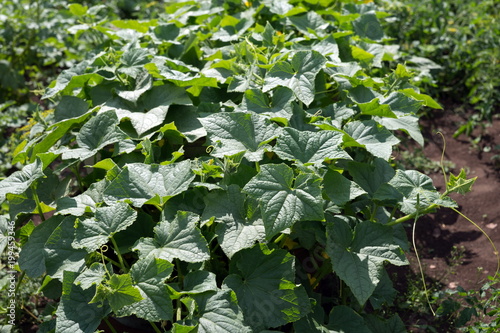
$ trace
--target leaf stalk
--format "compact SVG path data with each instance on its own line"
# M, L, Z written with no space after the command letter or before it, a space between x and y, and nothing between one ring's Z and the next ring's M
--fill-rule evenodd
M129 271L129 268L127 264L124 260L119 249L117 244L113 237L111 235L110 239L112 243L114 249L118 257L120 264L120 266L123 272L126 273Z
M151 325L156 333L161 333L160 329L154 324L156 323L150 322Z
M107 324L110 329L112 333L117 333L117 332L110 322L106 316L104 319L104 320L106 324Z
M41 220L43 221L47 220L45 218L41 204L41 202L38 196L38 194L36 190L36 186L34 186L33 184L29 187L31 187L32 193L33 198L36 204L36 207L40 216Z

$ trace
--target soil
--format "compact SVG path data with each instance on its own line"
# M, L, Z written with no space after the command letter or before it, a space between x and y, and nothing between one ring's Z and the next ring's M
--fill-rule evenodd
M446 108L421 119L421 125L425 140L424 155L431 161L440 162L443 151L443 138L437 132L443 133L446 144L444 160L456 166L450 170L456 176L463 167L469 177L478 177L471 191L465 195L453 194L451 196L459 206L458 210L474 222L487 233L497 248L500 248L500 117L495 118L491 124L477 126L469 137L463 134L454 139L453 133L466 122L470 113L462 113L460 107L446 102ZM493 276L497 271L499 263L493 247L483 233L465 218L449 209L441 209L435 213L420 218L417 223L415 236L416 244L426 277L426 284L443 289L456 289L460 286L467 290L479 290L487 280L487 276ZM409 255L410 267L398 272L400 277L420 279L420 272L414 252ZM444 193L445 185L443 174L439 171L429 174L438 190ZM408 290L409 281L399 281L396 285L400 291ZM408 151L418 152L418 147L411 143L407 147ZM435 320L429 316L421 322L433 325ZM443 327L441 332L453 332L452 327ZM410 240L412 230L408 225L408 234ZM426 331L417 329L412 332L422 332Z

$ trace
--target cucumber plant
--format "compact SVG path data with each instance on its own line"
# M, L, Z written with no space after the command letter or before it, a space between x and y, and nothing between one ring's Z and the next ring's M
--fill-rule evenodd
M87 27L103 41L94 54L63 72L47 88L43 97L57 105L40 119L36 130L14 151L14 160L25 167L0 182L0 202L8 202L8 219L16 222L20 239L19 271L30 278L45 277L41 291L58 302L54 317L40 325L41 332L93 332L104 322L112 327L109 317L134 317L147 321L156 332L265 332L269 330L288 332L400 332L406 329L399 316L386 311L396 295L385 266L409 264L404 253L410 250L403 224L440 207L455 207L450 192L466 192L474 183L463 174L451 177L444 194L438 192L429 177L414 170L398 170L390 158L400 135L407 135L423 145L417 114L421 107L440 108L439 104L411 84L412 73L397 61L398 55L379 23L387 15L371 3L340 3L336 1L214 1L171 3L157 19L103 21ZM42 223L32 222L37 214Z

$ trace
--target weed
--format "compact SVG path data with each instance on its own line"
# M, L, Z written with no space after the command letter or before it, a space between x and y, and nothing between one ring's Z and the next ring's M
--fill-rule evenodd
M420 171L426 174L429 174L441 172L441 161L436 161L432 160L425 156L422 148L416 148L413 150L404 150L400 151L399 155L398 160L401 166L407 169L415 169ZM443 165L445 172L449 173L454 170L457 166L453 162L448 160L444 160L442 165Z

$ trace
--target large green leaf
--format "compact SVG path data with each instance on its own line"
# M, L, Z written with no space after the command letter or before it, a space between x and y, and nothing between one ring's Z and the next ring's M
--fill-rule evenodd
M76 137L79 148L63 150L62 159L75 159L84 160L96 154L98 151L106 146L122 140L126 140L127 136L118 126L119 121L115 112L111 111L99 113L83 125Z
M110 311L109 306L100 306L96 304L89 304L95 293L95 287L85 290L74 283L78 274L65 270L63 280L63 290L60 302L56 312L56 332L61 333L94 333L102 319L108 315Z
M198 73L194 75L188 74L173 70L165 66L160 72L160 76L161 75L168 80L173 83L178 87L191 87L186 90L196 96L199 95L199 91L204 87L218 87L218 82L216 78L211 77L202 75Z
M52 173L51 169L46 170L47 176L38 180L34 185L27 189L25 193L17 195L15 194L7 194L7 198L9 203L9 213L12 219L15 219L20 213L40 213L40 208L43 213L47 213L53 210L54 203L54 199L60 198L65 196L68 194L70 179L66 178L61 181L60 177ZM41 205L38 208L34 197L36 192L37 195Z
M358 17L356 20L352 21L352 24L355 31L360 37L365 37L375 41L381 41L384 37L384 33L379 21L378 20L376 14L373 12L367 12Z
M434 186L431 178L415 170L409 170L403 171L398 169L395 175L388 184L394 188L397 191L403 195L403 199L401 203L401 211L407 214L415 213L417 210L421 210L429 206L434 203L438 202L443 205L447 205L446 201L440 200L441 195ZM453 202L449 201L449 205L454 206ZM379 197L377 193L375 198Z
M28 190L33 183L38 179L44 177L43 169L44 167L42 162L40 159L36 159L34 162L25 166L20 170L15 172L8 177L0 181L0 204L4 202L7 194L21 194Z
M283 16L288 12L294 8L293 5L289 4L287 0L280 0L276 1L272 0L263 0L262 3L266 5L272 13L279 14L277 15Z
M385 97L381 97L380 100L381 104L385 104L389 105L392 111L400 117L406 115L417 114L423 103L412 98L408 97L404 94L400 92L393 92Z
M142 94L149 90L152 86L153 82L151 75L144 69L140 71L135 79L135 85L134 90L118 90L116 94L122 98L135 104L139 98L140 98Z
M180 162L167 165L150 165L139 163L126 164L116 178L113 179L109 185L104 191L104 200L108 205L112 205L117 201L124 201L129 202L136 207L140 207L152 199L153 203L162 204L170 198L187 190L195 175L191 170L191 165L189 160Z
M140 318L153 322L172 319L173 309L169 294L164 283L170 276L173 271L173 265L168 261L150 256L139 260L132 266L130 273L133 281L133 285L138 288L143 299L140 301L122 308L119 313L124 316L135 315Z
M265 237L264 225L260 214L253 214L246 209L245 204L246 195L243 194L238 186L233 184L228 187L227 191L213 191L204 198L206 208L203 213L202 217L203 221L214 217L217 223L216 232L219 243L226 255L230 258L237 252L242 249L252 247L256 241L262 241Z
M336 204L341 206L350 201L366 193L359 185L343 176L338 171L329 170L324 177L323 186L325 192L332 202Z
M201 262L210 259L207 242L202 235L196 224L200 217L193 213L179 211L172 221L165 220L160 222L154 229L155 234L154 238L142 238L138 240L134 246L134 250L139 251L140 258L144 258L150 255L154 257L171 261L175 258L188 262Z
M161 125L166 117L168 111L168 107L166 106L164 107L157 107L149 109L145 112L134 112L127 110L120 109L116 111L118 116L122 119L129 119L138 136L141 137L147 132L153 128Z
M400 247L394 244L392 228L384 225L368 221L360 222L354 229L353 233L349 232L350 228L349 224L343 219L336 217L327 224L327 245L326 250L332 261L332 267L334 271L347 285L360 304L364 304L374 292L375 289L382 277L383 262L387 261L396 265L404 265L408 264L403 252Z
M170 122L174 123L176 128L186 139L190 143L205 137L208 134L198 118L197 112L197 108L188 106L177 106L174 108L170 108L165 120L166 123ZM163 127L170 125L168 124Z
M57 122L73 118L78 118L88 112L89 106L87 102L79 98L74 96L70 96L66 95L61 98L61 100L56 107L54 111L54 120Z
M104 190L108 184L107 179L102 180L97 182L92 183L89 187L85 192L74 197L64 197L57 200L57 209L56 214L67 215L81 216L87 213L95 212L97 204L103 201L102 195Z
M372 163L349 162L348 166L348 170L354 181L358 185L368 193L373 196L381 186L391 180L395 176L395 171L388 162L380 158L376 158Z
M86 213L90 212L95 211L96 207L96 202L88 195L83 193L74 197L66 197L60 198L57 202L57 214L68 215L81 216Z
M250 11L240 12L237 17L228 15L223 17L221 22L220 27L213 35L213 40L219 40L224 42L235 41L254 24L253 10L248 10Z
M361 114L368 115L383 117L392 118L397 118L396 114L392 111L389 105L385 104L381 104L379 98L374 98L374 99L366 103L359 103L358 106L361 112Z
M365 322L370 329L372 333L394 333L407 332L405 324L401 319L397 313L391 317L387 319L380 318L380 317L373 314L370 314L365 317Z
M287 21L288 21L298 30L307 36L316 39L318 35L320 36L324 36L329 23L324 20L316 11L311 10L302 15L296 15L287 17Z
M305 164L320 164L326 161L337 159L352 159L344 150L339 147L342 143L342 133L334 131L321 131L317 132L301 131L291 128L285 128L278 139L274 150L280 158Z
M395 300L398 293L394 288L391 279L386 271L387 270L382 270L382 274L379 282L372 295L369 300L372 307L376 310L382 309L384 305L393 305L393 301Z
M402 130L406 132L416 141L422 146L424 145L424 139L420 129L418 121L418 117L411 115L407 116L404 116L397 119L389 118L376 117L375 120L386 128L390 130Z
M232 113L219 113L203 118L199 119L207 131L210 143L215 147L211 154L216 157L222 158L225 156L230 156L245 151L245 157L250 161L260 161L264 152L272 147L268 144L279 134L279 128L264 117L253 113L234 112Z
M400 141L385 128L381 127L373 120L368 120L366 121L354 121L349 123L344 127L344 131L359 144L366 148L366 150L373 154L375 156L388 160L392 153L392 147ZM346 145L351 145L350 139L344 138Z
M270 99L261 89L253 89L245 91L245 95L241 104L238 108L239 111L250 111L265 115L271 118L283 118L289 120L293 114L292 107L292 102L294 99L292 90L285 87L278 87L272 90L272 96Z
M423 105L433 108L438 109L442 109L442 107L433 99L429 96L424 94L419 93L413 89L409 88L401 90L400 91L401 93L418 101L422 102Z
M58 76L56 80L52 82L46 90L42 98L45 99L50 98L62 92L68 95L72 95L73 90L76 89L81 88L90 81L94 84L100 83L103 79L103 77L97 74L93 73L84 73L92 61L86 60L71 68L62 71L62 73Z
M74 240L74 225L76 218L72 216L65 217L59 215L51 218L45 221L34 229L27 242L22 248L19 258L19 264L21 269L25 270L27 275L31 277L37 277L41 275L45 272L49 275L56 278L62 278L63 271L71 271L78 272L84 265L87 252L84 250L72 248L72 243Z
M370 102L376 99L380 99L381 98L381 94L375 91L374 89L366 87L363 85L359 85L355 87L350 89L349 89L347 97L357 104L365 104Z
M334 331L332 332L347 333L353 332L360 333L373 333L367 326L362 316L349 307L344 305L340 305L334 307L331 311L329 317L329 322L328 327Z
M263 91L266 92L278 86L288 87L292 90L297 98L306 105L310 105L314 101L315 95L315 78L326 62L326 59L318 51L300 51L295 53L292 58L291 63L286 61L279 61L270 69L265 78L265 82Z
M145 49L137 48L133 48L125 51L122 55L120 61L123 66L128 69L132 67L144 65L148 62L148 57L150 54L149 50Z
M57 122L53 125L49 126L45 133L40 140L35 143L31 148L30 156L29 157L31 162L32 162L43 153L53 149L57 142L66 135L72 128L77 126L83 122L92 115L92 111L88 111L81 115L77 115L74 117ZM14 158L19 159L27 154L26 152L21 152ZM76 102L75 108L78 110L80 102ZM56 118L57 120L57 113Z
M128 118L131 122L138 135L141 136L153 128L160 126L163 122L171 105L191 105L192 103L184 88L177 87L171 84L164 84L160 86L155 86L143 94L139 99L135 105L131 105L119 103L116 112L120 120ZM113 103L107 102L110 108L114 107Z
M230 263L230 274L224 281L224 286L233 290L237 295L238 303L242 309L245 317L245 322L251 326L257 332L266 328L275 327L298 320L311 311L310 301L304 288L295 284L295 276L294 257L286 251L280 249L270 250L264 245L256 245L252 248L243 250L234 255Z
M202 270L194 271L187 274L184 279L183 284L184 284L182 294L199 294L204 293L208 291L218 291L216 276L214 273Z
M137 212L127 204L122 202L118 203L108 207L100 207L96 209L95 217L78 221L76 225L75 235L75 239L72 245L76 248L86 248L88 252L92 252L96 250L101 246L107 243L110 237L111 237L116 233L125 229L133 223L137 216Z
M105 266L101 263L94 262L91 266L86 269L74 280L74 284L81 286L82 289L85 290L95 285L99 285L103 280L106 276L107 272L112 272L112 266L110 263Z
M267 238L269 239L278 233L293 225L296 222L304 220L323 220L323 201L321 196L320 179L317 175L310 173L301 173L294 179L293 169L284 164L275 165L273 164L266 164L261 167L261 171L247 183L243 190L252 197L260 202Z
M209 333L216 332L225 333L242 332L240 333L252 332L251 328L244 324L243 316L233 291L229 290L219 290L216 292L209 292L193 296L198 306L198 323L197 332L202 333Z
M312 49L318 52L324 56L328 58L328 60L336 65L343 64L339 56L339 47L335 39L332 35L328 35L327 37L312 45Z

